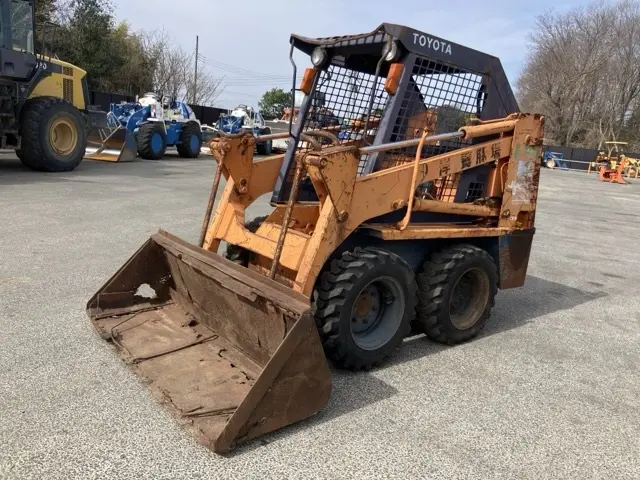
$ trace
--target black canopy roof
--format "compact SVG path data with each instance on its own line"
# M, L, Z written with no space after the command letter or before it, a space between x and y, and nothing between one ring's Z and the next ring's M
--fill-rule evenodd
M381 54L383 46L390 36L398 42L406 51L431 60L446 67L447 73L453 73L452 66L459 72L475 73L488 76L492 79L492 88L500 97L504 113L512 113L520 110L501 63L497 57L458 44L436 36L401 25L387 23L383 23L370 33L316 38L310 38L295 34L290 37L291 43L298 49L310 55L316 47L321 46L332 50L332 55L344 55L348 57L361 57L360 59L346 60L346 67L355 69L372 70Z

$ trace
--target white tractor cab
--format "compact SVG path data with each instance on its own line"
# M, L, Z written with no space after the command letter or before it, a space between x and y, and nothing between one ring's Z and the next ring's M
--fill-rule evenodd
M224 134L237 134L243 131L250 131L256 137L272 134L270 127L266 126L266 122L260 112L251 107L241 104L230 111L226 114L222 114L214 128L218 132ZM256 141L256 147L258 155L271 155L273 143L271 139L265 142Z
M180 156L184 158L197 158L201 152L202 138L201 125L194 112L186 103L160 96L154 92L149 92L136 99L135 103L111 104L111 114L117 118L119 123L127 131L121 151L132 150L136 144L137 153L142 159L155 160L163 158L167 147L176 147Z
M200 122L189 105L183 102L179 102L165 97L161 97L157 94L152 92L147 92L137 101L143 106L151 106L151 117L148 121L165 121L173 123L183 123L189 121L194 121L200 124ZM157 108L160 104L162 108Z

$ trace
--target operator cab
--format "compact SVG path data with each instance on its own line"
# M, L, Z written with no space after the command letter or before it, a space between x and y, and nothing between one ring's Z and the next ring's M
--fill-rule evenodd
M30 79L38 63L35 55L34 42L35 21L34 16L34 0L0 0L0 77L6 77L18 79Z

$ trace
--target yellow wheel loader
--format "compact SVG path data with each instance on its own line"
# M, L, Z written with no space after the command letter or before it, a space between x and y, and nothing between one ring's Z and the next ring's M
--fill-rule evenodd
M107 114L89 109L89 92L85 71L66 62L35 53L34 44L34 2L30 0L0 0L0 101L0 148L13 148L22 162L31 169L50 172L60 172L74 170L84 158L89 127L103 124Z
M291 46L309 54L313 66L304 72L301 88L305 95L295 124L289 123L290 132L257 138L250 134L222 135L211 142L211 151L218 164L198 246L190 244L164 231L154 234L88 302L88 314L100 335L115 345L117 351L175 417L212 451L222 453L247 440L311 416L327 404L331 390L330 362L337 368L367 370L388 361L412 330L449 346L475 338L489 318L497 290L523 286L533 238L542 146L544 117L520 112L498 59L401 25L383 24L368 34L315 39L292 35ZM337 136L334 125L319 130L313 114L319 103L344 120L359 118L365 123L356 133ZM290 139L287 153L254 161L254 143L283 136ZM263 218L247 219L245 210L259 198L271 192L272 213ZM220 198L216 198L222 177L227 180Z
M620 174L611 175L607 174L607 178L611 177L616 179L615 183L627 183L624 179L624 177L637 179L640 167L640 160L627 156L624 151L629 142L612 141L608 141L604 143L607 145L607 153L600 151L597 156L595 161L590 163L588 167L587 173L590 173L593 168L600 172L615 172L620 169ZM604 180L603 174L600 174L600 180Z

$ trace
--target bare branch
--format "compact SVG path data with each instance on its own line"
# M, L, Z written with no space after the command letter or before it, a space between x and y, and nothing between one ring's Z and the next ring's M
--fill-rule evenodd
M170 38L165 30L143 33L143 48L151 58L153 85L156 92L161 95L172 97L184 102L191 101L193 97L193 91L195 71L195 55L186 52ZM195 98L198 105L210 106L221 94L223 90L223 79L214 76L201 66L199 70L196 84L197 88Z
M640 5L635 0L622 0L613 4L600 1L574 9L564 14L545 13L537 18L535 30L529 37L530 51L524 68L517 82L518 95L524 108L542 113L547 117L547 139L564 145L583 146L595 146L612 137L619 137L640 143L640 130L629 128L632 122L640 122L640 99Z

